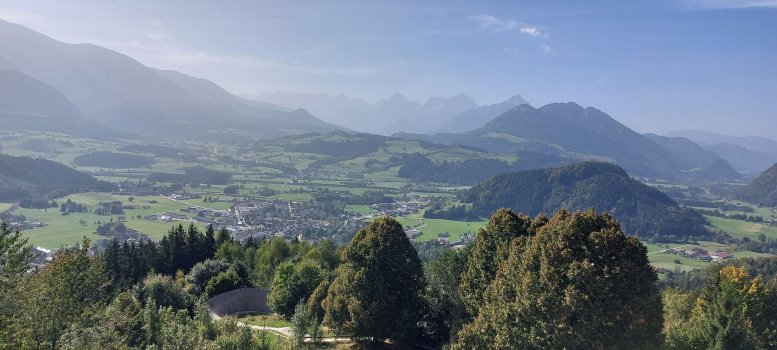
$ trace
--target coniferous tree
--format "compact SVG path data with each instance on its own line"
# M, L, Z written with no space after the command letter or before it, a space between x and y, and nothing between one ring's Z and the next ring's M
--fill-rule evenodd
M507 258L509 245L513 238L520 236L526 236L530 235L531 220L525 216L517 214L507 209L500 209L494 213L485 227L478 231L474 248L467 262L467 268L464 272L460 288L461 298L469 313L474 315L482 302L484 292L495 276L499 263Z
M20 279L22 278L32 257L31 246L28 245L28 240L22 236L19 231L12 231L4 221L0 225L0 326L0 348L11 348L18 347L18 338L15 333L19 330L15 327L17 320L17 316L23 306L18 297Z
M421 263L414 248L404 232L400 223L389 217L377 219L359 231L342 253L342 263L335 278L329 288L327 296L322 303L325 313L324 322L341 334L349 334L353 339L380 341L385 339L402 340L411 336L416 332L422 306L422 295L424 287L424 281Z

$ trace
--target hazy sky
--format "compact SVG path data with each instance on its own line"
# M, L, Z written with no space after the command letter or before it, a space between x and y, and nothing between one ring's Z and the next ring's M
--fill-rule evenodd
M0 0L0 18L24 25L59 40L74 43L90 42L124 53L150 66L176 70L215 81L234 93L256 93L277 91L343 93L373 101L396 92L423 101L430 96L448 96L460 93L470 94L481 104L495 103L518 93L535 105L571 101L599 108L640 132L661 132L689 128L704 129L737 135L754 134L777 138L777 0L728 1L720 0L628 1L363 1L142 1Z

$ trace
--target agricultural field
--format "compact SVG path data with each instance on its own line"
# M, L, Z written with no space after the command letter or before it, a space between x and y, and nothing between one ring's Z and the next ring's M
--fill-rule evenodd
M696 244L678 244L674 243L666 244L655 244L643 242L648 250L648 256L652 265L658 268L673 270L681 270L685 271L712 266L716 262L707 262L678 255L670 252L671 249L678 248L685 250L690 250L695 248L699 248L711 253L719 251L727 251L731 252L734 258L759 257L771 257L774 255L754 252L739 249L735 246L721 243L706 241L700 241ZM678 265L677 261L681 262Z
M759 240L759 235L763 234L767 239L776 240L777 238L777 227L756 223L739 220L710 216L706 216L710 222L712 227L723 230L733 237L738 238L744 238L746 237L752 240Z
M55 248L65 245L69 246L80 241L84 236L94 241L106 238L95 234L98 222L118 221L123 218L127 227L148 235L152 239L161 238L176 222L151 221L144 218L152 214L162 214L168 212L178 212L182 209L187 208L187 204L176 202L160 196L144 196L134 197L131 203L128 196L124 196L101 193L84 193L72 195L56 200L60 203L70 200L86 206L91 210L97 208L99 202L121 201L125 204L133 204L141 207L137 209L126 209L124 215L97 215L93 213L71 213L63 216L58 208L36 209L15 208L11 213L15 215L23 215L30 221L42 222L45 226L24 231L31 244L47 248ZM185 225L189 225L189 222L180 222ZM203 224L197 226L204 228Z
M456 241L463 235L468 233L474 236L478 230L486 225L487 220L472 222L457 221L441 219L433 219L423 218L422 214L416 214L398 218L401 224L407 229L417 229L423 233L414 239L417 241L422 241L435 240L442 237L438 236L442 232L450 234L446 238L450 241Z

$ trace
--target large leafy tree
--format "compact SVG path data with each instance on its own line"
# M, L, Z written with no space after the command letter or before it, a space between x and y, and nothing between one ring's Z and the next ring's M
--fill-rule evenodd
M619 225L607 214L598 214L592 211L570 213L562 210L549 220L537 220L529 229L529 235L515 234L511 242L506 260L496 262L496 275L487 288L475 319L463 327L452 345L453 349L652 349L661 347L663 318L660 296L655 285L658 276L647 260L646 248L635 238L625 236Z
M416 331L422 305L422 295L424 288L424 280L421 262L414 248L404 232L400 223L390 217L378 218L359 231L342 253L342 264L337 275L328 290L327 296L322 303L325 313L324 322L341 334L347 334L356 339L362 340L381 341L385 339L401 340L406 338Z
M310 261L304 261L295 266L289 262L284 262L276 269L276 273L273 280L272 289L268 299L269 305L272 310L286 318L290 318L295 313L295 308L300 302L304 303L322 281L323 275L323 271L317 264Z

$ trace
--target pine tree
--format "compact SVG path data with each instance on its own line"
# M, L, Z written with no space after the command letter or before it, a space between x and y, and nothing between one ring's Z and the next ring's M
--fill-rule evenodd
M342 253L342 264L322 303L325 313L324 322L341 334L347 334L355 339L377 341L382 341L388 338L400 341L411 336L416 332L422 306L422 293L425 286L421 263L416 251L405 234L400 223L389 217L377 219L359 231Z

